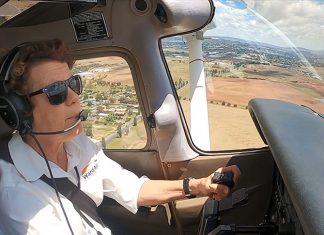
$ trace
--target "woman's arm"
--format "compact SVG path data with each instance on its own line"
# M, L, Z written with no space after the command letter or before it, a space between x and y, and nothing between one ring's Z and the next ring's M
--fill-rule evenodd
M138 206L146 206L162 204L168 202L176 200L185 198L185 194L183 190L183 180L176 180L172 181L166 180L147 180L142 186L140 190L137 203L138 203ZM217 200L223 199L229 195L230 189L226 186L220 184L216 184L212 183L213 173L207 177L198 179L191 179L189 182L189 188L192 194L202 196L207 196L212 197ZM227 172L229 171L233 173L233 179L236 183L241 174L239 169L236 165L226 167L220 168L215 172Z

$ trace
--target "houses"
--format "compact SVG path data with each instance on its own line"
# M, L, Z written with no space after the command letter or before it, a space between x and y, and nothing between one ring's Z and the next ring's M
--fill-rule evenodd
M133 86L126 85L119 82L109 83L97 83L93 82L90 86L86 86L82 95L81 96L81 101L80 101L82 108L88 110L90 114L89 115L88 121L97 125L105 125L117 128L118 125L124 124L128 121L140 115L140 111L137 99L136 93Z

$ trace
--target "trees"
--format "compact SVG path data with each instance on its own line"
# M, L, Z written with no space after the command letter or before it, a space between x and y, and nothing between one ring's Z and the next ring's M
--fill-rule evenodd
M85 132L87 136L92 137L93 137L93 127L91 123L87 122L85 125Z
M106 149L106 142L104 137L102 137L101 144L102 144L102 148L105 149Z
M117 133L120 138L122 137L122 126L120 123L117 128Z
M82 95L84 100L87 100L89 97L89 95L85 92L84 91Z
M114 114L113 113L109 113L106 115L108 115L105 119L107 123L113 123L115 120L116 119Z

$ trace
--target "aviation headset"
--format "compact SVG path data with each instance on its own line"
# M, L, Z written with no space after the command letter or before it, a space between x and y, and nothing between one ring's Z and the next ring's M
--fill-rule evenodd
M22 47L26 45L26 43L16 46L16 47L9 51L2 61L0 69L0 115L6 124L14 130L18 130L21 135L25 135L31 132L33 119L32 112L32 107L29 101L27 96L18 95L18 94L8 87L9 77L14 64L19 56L19 52Z

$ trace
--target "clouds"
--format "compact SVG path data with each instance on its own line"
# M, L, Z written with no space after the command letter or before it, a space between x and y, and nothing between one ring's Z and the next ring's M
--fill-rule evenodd
M302 18L307 21L311 21L315 22L321 19L323 20L322 14L324 9L324 5L314 1L308 0L290 0L286 1L278 0L268 0L264 1L256 0L247 0L246 2L248 6L255 10L266 18L273 23L280 21L286 21L289 16L288 21L292 17Z
M282 46L287 46L288 41L287 38L297 46L313 49L324 50L324 0L284 0L245 0L247 8L242 7L242 3L234 0L221 0L214 1L216 8L215 20L218 28L211 33L221 36L239 37L252 40L271 43Z

